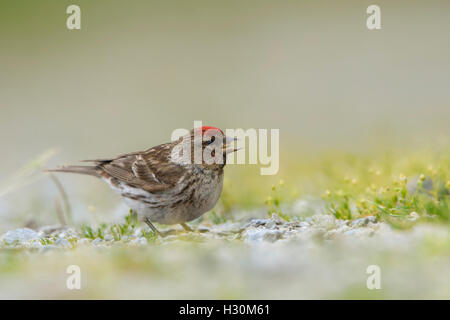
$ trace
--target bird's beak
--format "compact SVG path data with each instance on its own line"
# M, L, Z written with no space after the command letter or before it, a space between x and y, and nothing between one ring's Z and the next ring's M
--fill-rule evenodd
M235 145L238 140L236 137L233 137L225 136L224 142L223 149L224 154L228 154L239 150L242 149L235 146Z

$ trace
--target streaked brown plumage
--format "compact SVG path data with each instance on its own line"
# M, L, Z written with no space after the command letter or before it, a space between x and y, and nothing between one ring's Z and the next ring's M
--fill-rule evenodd
M219 199L222 190L223 178L223 170L227 153L237 151L230 143L234 140L224 137L220 129L205 126L197 129L199 134L202 154L205 150L215 156L215 150L221 150L221 154L218 158L223 157L222 163L213 163L202 160L198 163L194 163L194 131L176 141L156 146L145 151L126 154L109 159L85 160L94 164L89 166L66 166L48 171L55 172L66 172L84 174L94 176L102 179L108 183L110 187L120 194L128 205L138 214L139 218L150 226L154 232L158 232L151 222L156 222L164 224L180 224L186 229L191 230L185 223L194 219L213 208ZM183 153L190 150L190 155ZM219 136L223 139L215 139Z

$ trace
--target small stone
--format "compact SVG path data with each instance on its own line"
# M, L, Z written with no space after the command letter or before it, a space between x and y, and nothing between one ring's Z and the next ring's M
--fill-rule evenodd
M130 245L134 245L138 246L147 245L147 239L143 237L139 238L132 239L129 243Z
M340 227L348 226L349 222L348 220L344 220L338 219L340 220L336 220L336 224L339 228Z
M276 227L277 223L275 221L271 220L265 224L264 227L268 229L274 229Z
M19 242L17 243L22 243L31 240L41 239L38 233L33 230L26 228L21 228L23 229L18 229L10 231L9 231L3 235L1 239L7 244L9 245Z
M207 226L200 225L199 227L198 225L197 231L201 233L210 232L210 228L206 227Z
M252 226L256 227L265 225L271 220L267 219L254 219L252 220L244 226L244 228L248 228L248 227Z
M98 245L102 244L103 240L99 238L94 239L91 243L91 245Z
M62 232L60 232L58 236L61 238L79 238L79 235L77 231L73 228L67 228Z
M370 217L366 217L354 220L351 223L352 226L356 227L360 227L367 226L371 221L371 223L375 223L377 221L375 216L368 216Z
M114 239L115 238L111 235L106 235L104 238L105 241L113 241Z
M299 222L299 227L304 228L310 227L310 224L308 222L304 221L303 222Z
M270 230L263 228L253 228L245 231L244 236L245 240L248 242L261 242L263 241L274 242L282 237L282 233L280 231L276 230Z

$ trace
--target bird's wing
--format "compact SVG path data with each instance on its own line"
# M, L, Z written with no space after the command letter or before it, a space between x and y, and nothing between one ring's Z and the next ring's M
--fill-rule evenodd
M154 153L141 152L126 155L107 162L99 164L99 167L112 177L130 185L141 188L149 192L159 192L167 190L173 187L179 180L183 172L176 164L167 164L167 158L159 153Z
M148 159L145 159L142 155L138 155L137 154L136 159L133 163L132 162L131 169L135 177L139 178L140 180L147 181L155 183L161 183L157 178L155 174L150 168L150 163L147 163Z

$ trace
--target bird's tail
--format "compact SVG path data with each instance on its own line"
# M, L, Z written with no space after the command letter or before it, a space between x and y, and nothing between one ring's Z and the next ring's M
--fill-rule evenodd
M63 166L58 168L52 169L48 169L44 171L49 172L57 172L74 173L88 175L94 176L100 178L101 176L96 166Z

